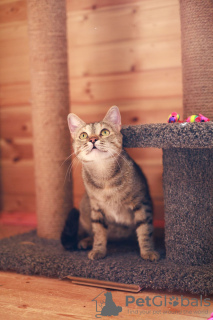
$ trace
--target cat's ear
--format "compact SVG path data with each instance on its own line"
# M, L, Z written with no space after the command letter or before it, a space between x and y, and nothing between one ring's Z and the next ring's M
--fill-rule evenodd
M72 137L73 139L75 136L75 132L81 127L85 126L87 124L76 115L72 113L70 113L67 118L68 122L69 129Z
M120 132L121 126L121 117L120 112L117 106L112 106L108 111L106 115L103 120L103 121L111 123L113 126L117 126L116 127Z

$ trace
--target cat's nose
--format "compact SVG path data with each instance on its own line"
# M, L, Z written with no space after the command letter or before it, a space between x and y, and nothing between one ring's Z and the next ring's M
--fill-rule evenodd
M90 137L90 140L88 140L94 144L98 139L97 138L97 137Z

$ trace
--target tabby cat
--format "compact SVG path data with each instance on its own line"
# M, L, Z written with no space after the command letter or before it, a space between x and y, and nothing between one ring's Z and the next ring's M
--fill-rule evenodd
M129 237L136 233L140 250L140 254L143 259L154 261L159 259L159 254L154 250L153 241L152 208L152 204L146 179L140 168L130 157L122 147L121 118L118 107L114 106L110 108L103 121L94 123L87 124L76 115L72 113L68 115L68 123L73 141L73 146L76 157L81 161L83 179L86 191L82 199L80 206L80 218L78 231L77 232L78 218L78 211L74 209L68 218L63 232L61 237L62 243L66 249L70 249L76 246L80 249L92 248L88 255L91 260L104 258L107 253L107 240L115 240ZM82 234L88 234L85 239Z

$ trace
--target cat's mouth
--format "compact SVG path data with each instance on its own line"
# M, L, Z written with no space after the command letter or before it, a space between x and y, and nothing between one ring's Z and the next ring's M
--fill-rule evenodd
M90 152L94 151L95 150L100 151L94 144L93 146L90 150Z

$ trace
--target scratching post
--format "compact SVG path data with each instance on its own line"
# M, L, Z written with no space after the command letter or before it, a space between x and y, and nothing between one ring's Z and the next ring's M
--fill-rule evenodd
M183 94L184 118L190 115L200 113L213 120L213 60L212 56L213 48L213 4L212 0L180 0L181 35L182 45Z
M66 118L69 111L68 77L67 58L66 19L66 9L64 0L54 0L50 1L42 0L28 0L28 15L29 31L31 66L32 110L33 129L34 141L35 177L37 204L38 236L48 238L59 238L68 212L72 206L72 187L70 182L65 178L68 167L68 162L62 163L70 153L70 136L68 130Z

